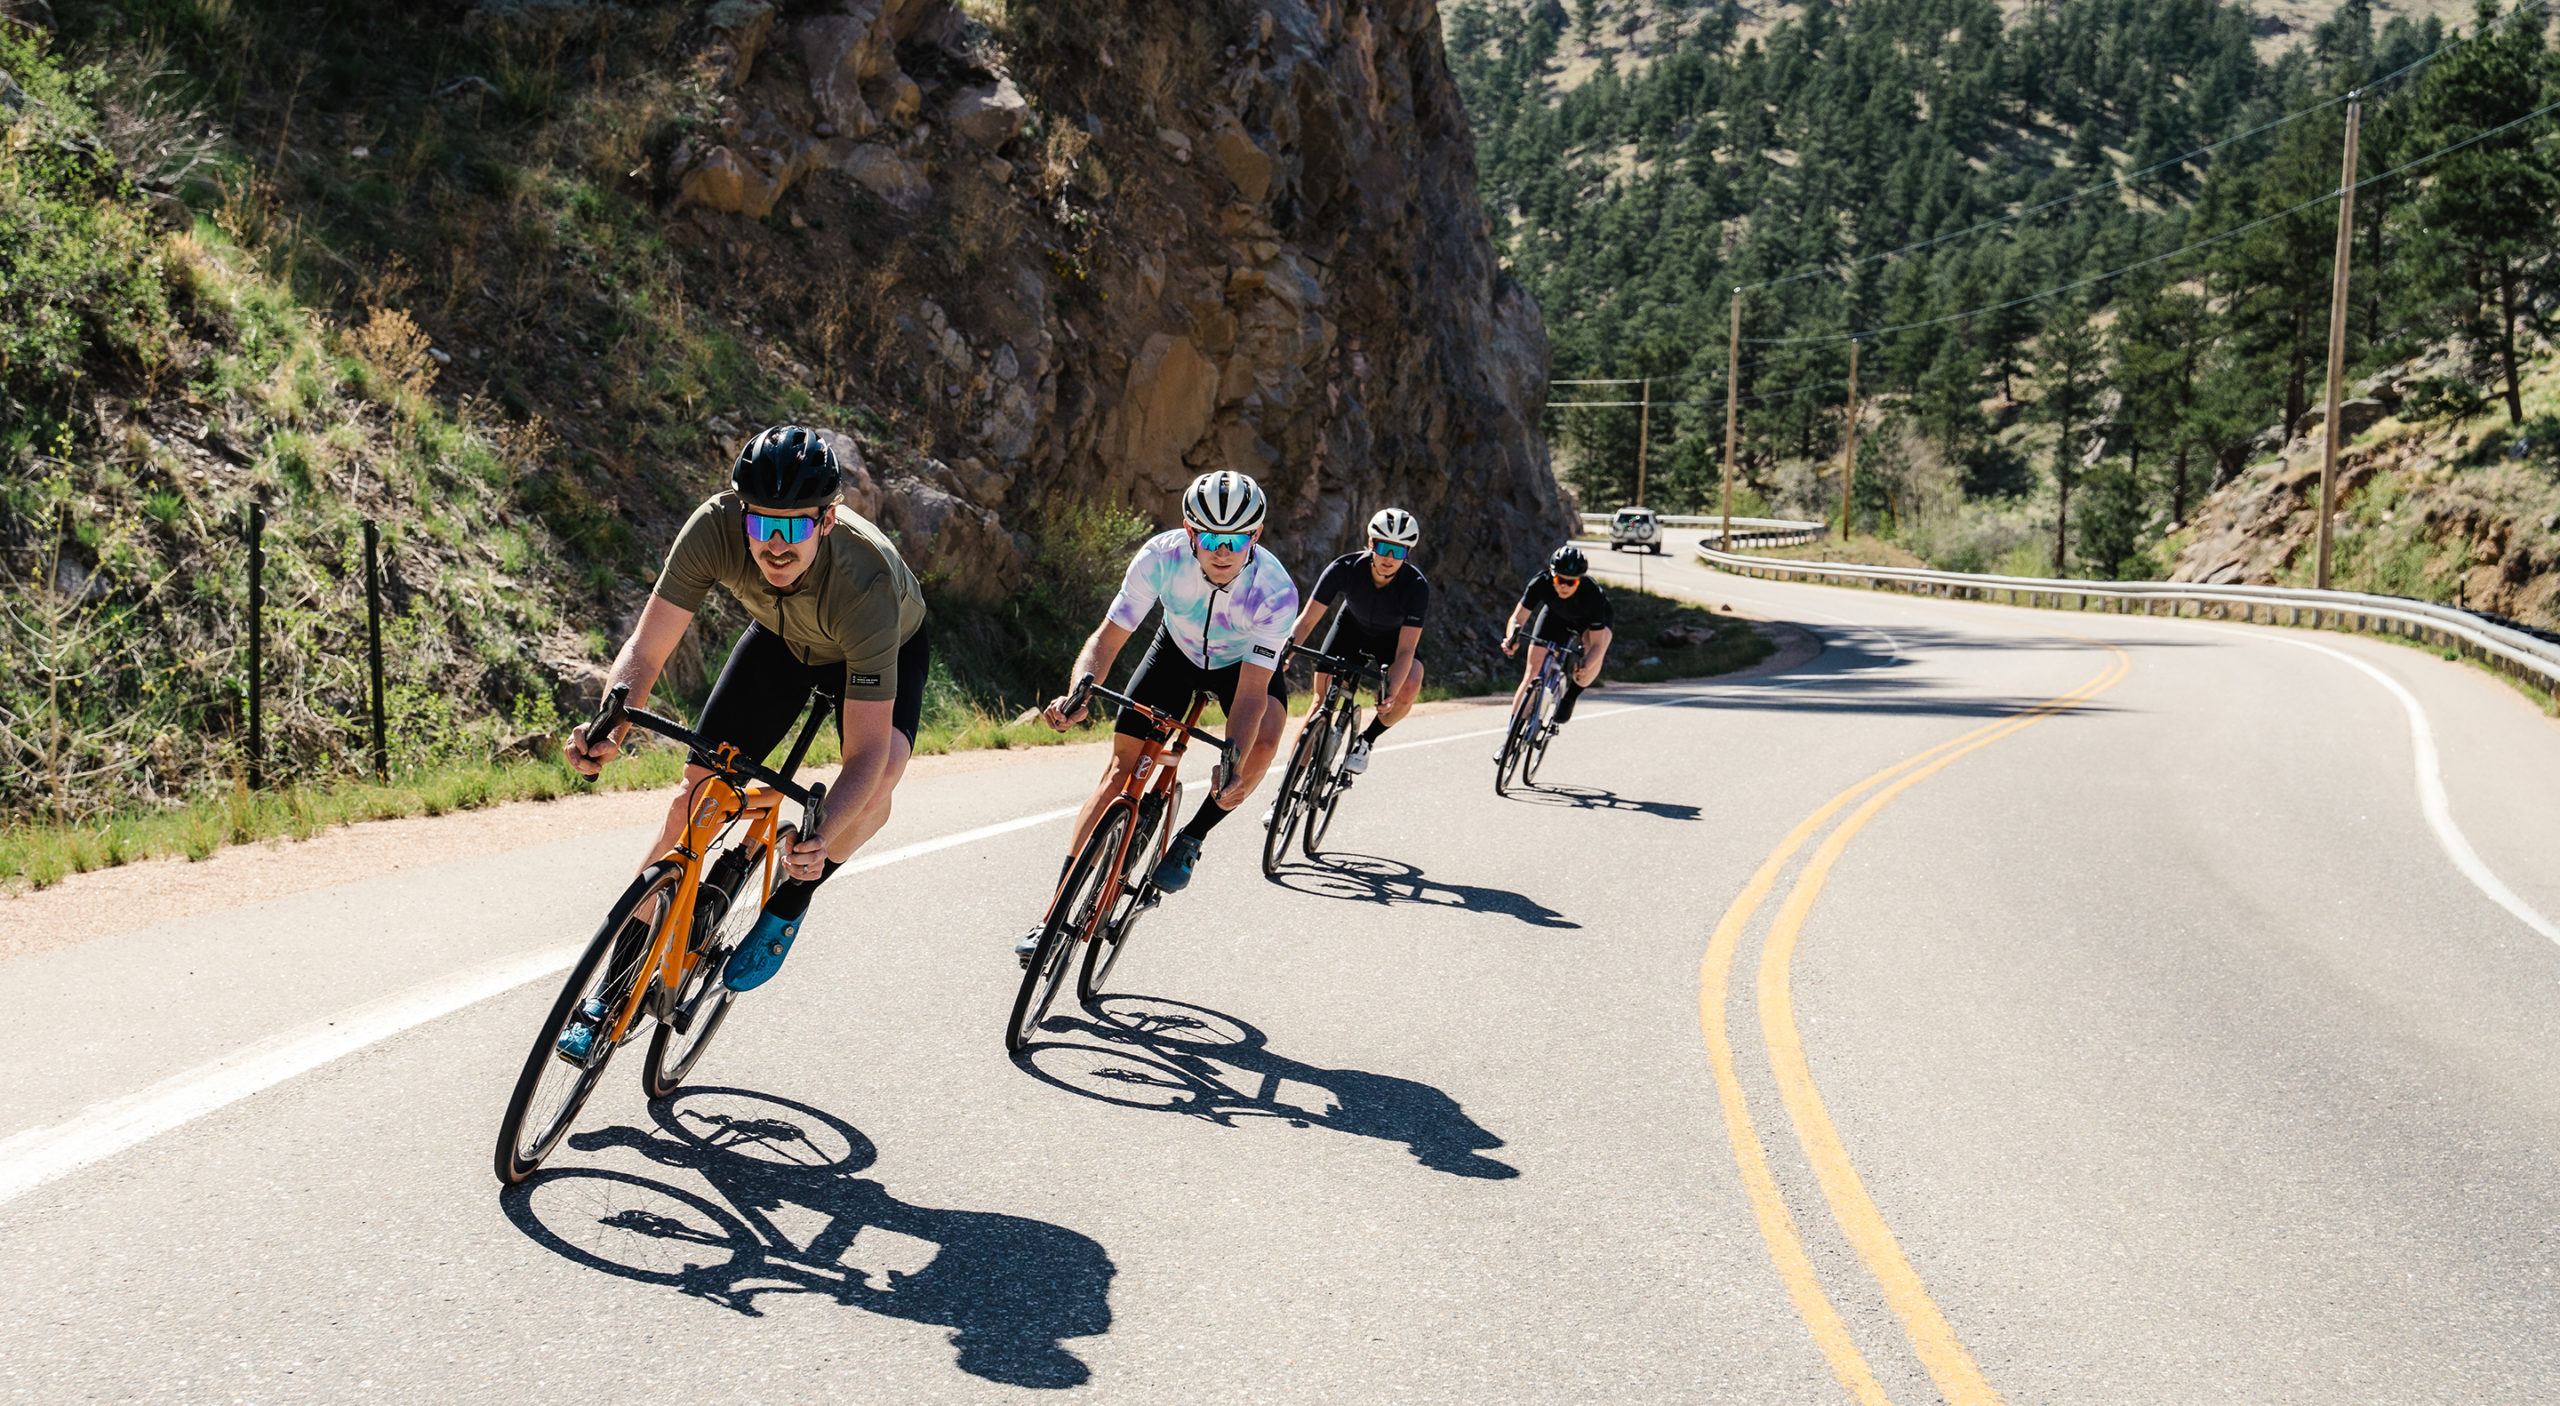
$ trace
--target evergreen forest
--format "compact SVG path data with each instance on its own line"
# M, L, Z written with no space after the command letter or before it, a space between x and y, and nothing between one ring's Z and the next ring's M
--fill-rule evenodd
M1643 0L1616 7L1462 0L1445 20L1451 54L1477 135L1485 200L1512 269L1542 304L1554 344L1555 402L1652 402L1549 411L1561 463L1587 510L1633 501L1640 434L1652 507L1713 512L1721 499L1729 322L1739 287L1737 510L1837 518L1853 341L1863 399L1855 530L1893 535L1940 565L2138 578L2164 570L2159 544L2213 486L2290 442L2323 407L2341 160L2351 92L2361 96L2347 376L2396 381L2410 415L2502 412L2520 446L2534 440L2519 377L2560 321L2559 67L2540 0L2483 0L2464 24L2391 15L2352 0L2278 50L2248 8L2215 0L2051 0L2005 18L1997 0L1813 0L1759 34L1739 6ZM1643 56L1557 79L1600 24L1652 29Z

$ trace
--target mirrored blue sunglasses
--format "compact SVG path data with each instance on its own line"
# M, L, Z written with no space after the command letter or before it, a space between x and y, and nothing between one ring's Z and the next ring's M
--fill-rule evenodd
M797 544L807 539L816 529L818 517L780 516L748 511L745 515L746 534L751 542L761 542L777 538L789 544Z
M1242 551L1248 549L1253 540L1251 532L1232 532L1222 533L1200 532L1196 538L1200 549L1207 552L1228 551Z
M1371 544L1373 554L1400 561L1407 559L1412 548L1401 544L1382 541L1376 541Z

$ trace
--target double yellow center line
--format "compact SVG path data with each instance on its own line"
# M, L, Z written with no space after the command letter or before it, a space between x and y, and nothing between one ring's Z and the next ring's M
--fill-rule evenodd
M1900 794L1962 757L2107 690L2131 672L2131 659L2109 645L2114 661L2086 684L2009 718L1995 721L1885 768L1835 795L1791 830L1762 863L1718 923L1700 968L1700 1020L1731 1144L1753 1213L1786 1291L1842 1384L1860 1403L1889 1406L1889 1400L1820 1282L1789 1206L1773 1175L1738 1077L1726 1018L1731 972L1747 926L1797 853L1844 809L1857 807L1818 847L1781 906L1764 944L1756 986L1761 1025L1779 1093L1837 1225L1876 1281L1942 1396L1954 1406L1990 1406L2001 1401L1926 1290L1858 1176L1812 1078L1794 1016L1789 966L1804 924L1829 874L1851 839Z

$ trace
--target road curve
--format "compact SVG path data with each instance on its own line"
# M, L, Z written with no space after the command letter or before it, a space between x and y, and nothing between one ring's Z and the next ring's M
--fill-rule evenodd
M524 975L593 924L645 837L617 829L139 926L0 964L24 999L0 1046L13 1097L0 1126L0 1391L30 1400L408 1398L981 1401L1066 1392L1123 1401L2555 1401L2560 1388L2560 948L2517 914L2560 914L2560 730L2488 675L2381 641L2180 621L2032 611L1727 578L1672 555L1640 565L1649 584L1813 630L1824 652L1784 673L1593 693L1550 755L1543 794L1501 801L1489 789L1496 708L1453 710L1400 727L1343 807L1334 862L1260 878L1248 820L1215 835L1195 884L1142 927L1108 1000L1062 1019L1020 1066L1001 1053L1011 937L1045 898L1064 823L1095 762L1081 753L929 778L903 789L882 865L830 885L784 975L741 1005L687 1093L651 1109L626 1058L541 1180L502 1194L486 1172L496 1113L554 979ZM2441 804L2424 804L2410 708L2431 730Z

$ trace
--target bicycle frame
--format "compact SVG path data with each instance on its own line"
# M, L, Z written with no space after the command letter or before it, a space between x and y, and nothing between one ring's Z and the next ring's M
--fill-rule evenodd
M685 828L671 847L644 869L671 862L679 866L673 905L598 1045L610 1050L629 1038L643 1013L671 1017L677 993L708 953L695 951L691 940L705 857L715 843L741 818L752 817L742 843L770 853L780 839L779 807L788 798L803 802L802 833L818 833L823 825L825 786L800 787L790 782L828 712L826 695L810 710L779 773L767 770L725 742L709 748L692 732L661 717L624 706L628 690L618 687L610 693L589 735L607 735L624 720L687 745L693 762L711 773L692 785ZM774 867L763 868L763 891L754 896L759 907L771 895ZM738 779L754 782L741 790Z
M1108 915L1122 893L1129 850L1137 839L1135 818L1149 793L1163 794L1168 814L1174 803L1180 763L1194 734L1208 736L1197 724L1208 703L1208 695L1194 694L1184 716L1179 719L1097 685L1092 691L1117 701L1126 710L1134 711L1171 737L1143 740L1137 763L1117 794L1097 816L1096 829L1108 824L1113 810L1127 810L1134 820L1115 854L1096 909L1098 915Z

